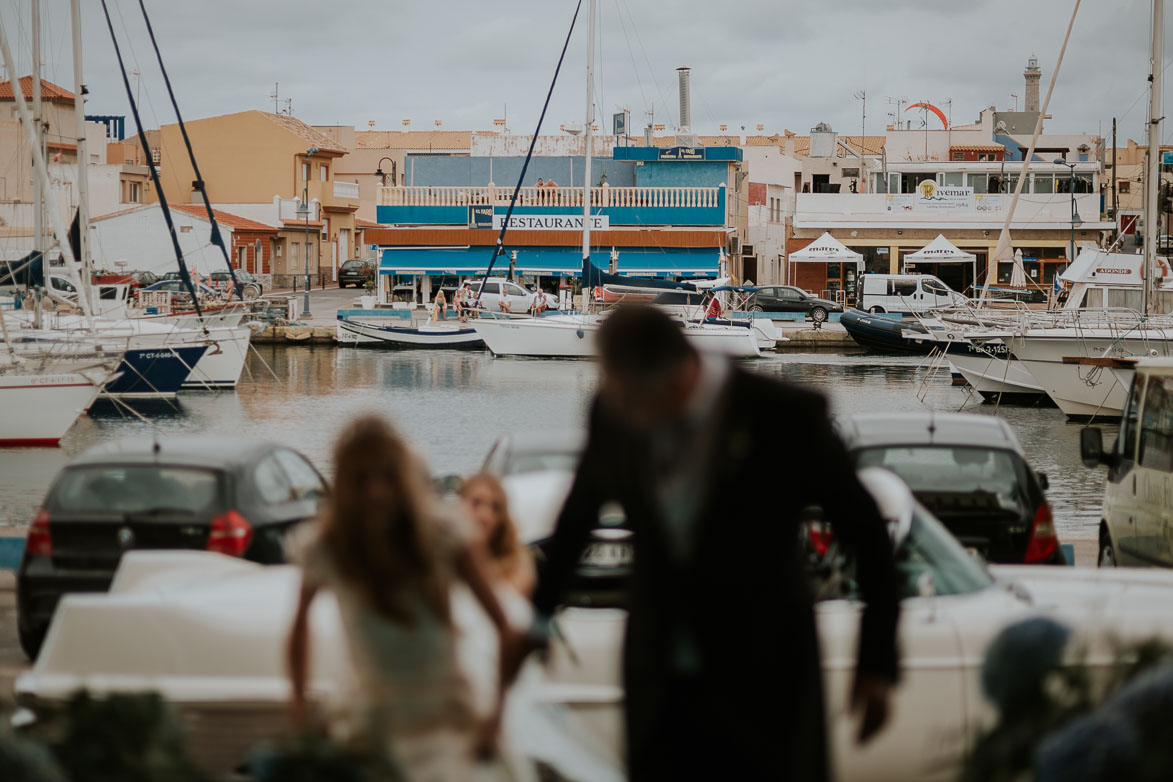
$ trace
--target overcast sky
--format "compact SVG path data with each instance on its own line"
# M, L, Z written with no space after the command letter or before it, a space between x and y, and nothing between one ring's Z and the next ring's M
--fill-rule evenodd
M860 132L860 90L867 93L867 132L879 132L897 109L888 99L926 100L940 106L958 124L974 121L983 106L1013 109L1015 92L1023 103L1023 66L1033 52L1043 68L1044 96L1074 0L694 0L599 0L596 102L609 127L612 112L627 106L637 129L646 123L648 110L670 128L678 122L675 68L686 64L693 69L693 130L714 134L720 125L804 133L823 120L843 134ZM445 129L493 129L493 119L506 115L514 133L532 133L575 7L575 0L349 0L335 3L299 0L145 0L185 119L252 109L272 110L275 81L297 117L312 123L399 129L404 118L421 131L441 119ZM1120 138L1144 136L1151 0L1089 0L1083 3L1049 111L1048 131L1110 132L1112 116L1120 117ZM174 121L136 0L107 0L129 65L147 128ZM100 1L86 0L83 39L89 114L125 114L133 127ZM543 130L584 119L587 0L583 6ZM66 0L44 0L44 77L72 89L71 43ZM29 0L0 0L0 18L24 74L31 70ZM922 116L914 110L906 114L918 128Z

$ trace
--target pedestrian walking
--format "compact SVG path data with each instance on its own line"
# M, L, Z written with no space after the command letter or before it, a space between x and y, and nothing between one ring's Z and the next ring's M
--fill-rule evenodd
M633 533L634 561L627 599L629 611L624 657L626 737L630 779L779 779L821 782L828 777L820 664L811 594L799 546L800 514L810 504L821 506L840 546L854 553L856 581L864 601L851 707L861 718L860 741L870 739L886 720L889 694L898 672L895 634L899 608L897 582L886 526L828 420L826 403L819 395L737 367L721 358L698 354L677 324L648 305L629 305L610 314L597 334L603 380L590 412L587 444L554 533L544 547L534 602L538 617L529 635L530 645L541 645L606 501L620 502ZM780 438L804 445L800 451L776 448ZM763 517L762 486L771 486L768 515ZM762 410L785 411L763 423Z
M325 511L294 553L301 566L301 586L287 651L294 721L304 726L309 720L306 690L310 661L309 609L317 593L327 589L334 594L353 662L355 687L346 700L345 722L362 748L400 771L407 780L463 780L471 777L477 753L488 753L493 746L499 724L501 699L508 682L502 676L494 712L487 721L478 722L467 682L458 664L450 601L451 588L458 582L466 583L497 629L501 655L510 656L517 635L509 626L493 585L492 568L470 520L456 509L443 506L432 491L423 466L384 419L372 415L351 422L340 437L334 454L335 486Z

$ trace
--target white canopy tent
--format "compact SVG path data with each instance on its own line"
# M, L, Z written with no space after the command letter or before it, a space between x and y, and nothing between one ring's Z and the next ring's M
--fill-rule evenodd
M905 265L921 263L967 263L971 265L974 283L977 281L977 256L958 248L953 244L942 234L938 234L929 244L917 251L905 256L904 261Z
M792 262L807 262L840 263L854 262L858 267L862 268L864 261L862 254L849 249L829 233L826 232L807 247L789 254L788 260Z

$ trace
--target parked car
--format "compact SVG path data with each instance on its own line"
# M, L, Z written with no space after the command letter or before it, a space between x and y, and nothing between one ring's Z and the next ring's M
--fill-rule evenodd
M244 299L252 299L259 298L263 293L263 286L259 279L247 271L240 269L234 270L237 283L242 287ZM212 272L208 278L208 284L213 288L235 298L235 293L232 289L232 275L226 270Z
M581 431L543 431L539 433L521 433L501 436L491 448L481 469L500 478L505 489L512 515L523 540L530 542L539 558L554 530L555 522L569 492L585 442L584 435ZM578 581L572 590L571 603L583 606L621 603L621 594L633 561L631 537L624 513L618 505L610 504L601 509L599 523L579 562Z
M791 286L763 286L757 288L749 295L746 307L752 312L794 312L807 313L813 322L820 323L826 321L830 313L843 313L842 305L813 295L799 288Z
M557 297L543 292L535 292L509 280L494 278L483 281L483 290L479 279L470 280L474 298L480 289L480 308L495 312L503 311L501 304L505 302L510 312L519 313L529 312L537 295L544 298L546 309L559 309L559 301Z
M17 575L18 636L22 647L31 658L36 655L60 597L65 593L106 591L124 552L136 549L202 549L241 557L264 564L284 562L283 536L289 527L316 514L319 501L326 495L326 484L310 462L293 450L260 440L215 437L180 437L156 440L126 440L97 447L76 458L55 478L28 532L25 550Z
M870 469L860 475L889 523L901 595L901 682L893 691L888 723L866 746L857 744L858 722L847 708L862 606L854 592L850 561L832 548L809 565L812 588L821 595L814 612L819 634L831 765L843 782L924 782L956 778L978 732L990 728L996 715L983 694L981 670L986 649L1008 624L1032 617L1049 617L1068 626L1092 677L1125 673L1111 668L1120 644L1173 637L1168 611L1173 598L1173 574L1151 573L1140 579L1120 571L1010 566L983 568L892 475ZM36 717L49 718L79 688L98 695L114 691L157 691L179 711L189 729L193 757L225 773L240 764L255 746L287 731L288 682L283 654L300 580L296 567L261 567L206 552L143 552L124 557L111 594L67 596L36 666L15 680L16 699ZM534 688L511 698L501 741L521 757L542 757L564 777L582 780L622 778L620 774L590 773L608 759L621 772L623 694L620 661L626 615L618 609L568 608L556 615L556 630L545 664L534 661L521 679ZM310 619L315 641L309 693L325 706L346 696L351 664L334 602L316 603ZM493 635L472 628L458 634L458 654L476 691L494 686ZM569 768L549 756L551 735L560 728L589 747ZM761 625L746 627L737 643L776 642L788 629L772 626L770 605L762 605ZM453 621L465 628L467 591L454 594ZM535 723L528 708L539 702L539 731L515 730Z
M1015 432L1003 418L987 415L927 412L860 414L838 418L835 424L858 468L881 467L897 474L909 485L918 500L964 544L993 563L1065 564L1046 494L1047 478L1031 468Z
M943 308L965 303L965 297L949 288L945 283L933 275L919 274L865 274L860 277L860 290L857 307L870 313L910 313Z
M96 284L126 284L134 288L152 285L161 279L152 271L135 271L126 273L102 272L95 272L91 280Z
M1108 469L1099 533L1099 566L1173 567L1173 461L1173 359L1145 359L1137 363L1116 440L1110 450L1104 451L1102 431L1097 427L1085 428L1081 433L1081 459L1091 469L1105 464Z
M357 288L361 288L367 280L372 278L375 272L375 262L371 260L357 259L351 259L343 263L339 270L338 277L339 288L345 288L352 285Z

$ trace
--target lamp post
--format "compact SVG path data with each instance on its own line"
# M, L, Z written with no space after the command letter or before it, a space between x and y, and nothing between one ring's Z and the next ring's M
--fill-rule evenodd
M391 168L392 184L395 185L396 173L396 163L392 158L386 157L382 157L377 164L375 175L381 178L381 182L382 186L386 186L386 174L382 169L380 164L384 161L391 161Z
M1069 168L1069 188L1071 196L1070 243L1069 262L1074 261L1076 253L1074 232L1077 227L1083 223L1077 209L1074 170L1077 164L1068 162L1061 158L1055 160L1055 164L1065 166Z
M305 219L304 273L304 284L303 317L307 318L311 317L310 306L310 276L309 255L310 251L309 230L309 221L310 211L309 206L308 183L310 176L310 157L320 152L316 146L311 146L305 154L303 198L297 209L297 213Z

